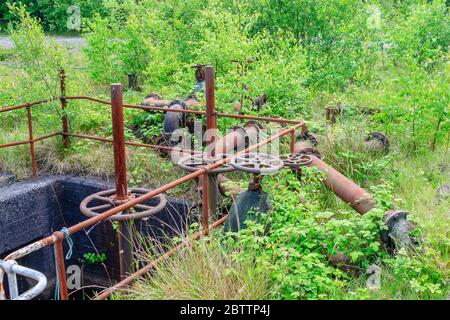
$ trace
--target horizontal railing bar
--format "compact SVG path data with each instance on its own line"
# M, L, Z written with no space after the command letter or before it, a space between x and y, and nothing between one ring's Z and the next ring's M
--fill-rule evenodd
M198 153L200 154L204 152L200 151L199 151L174 147L160 146L156 145L139 143L133 142L127 142L126 140L125 144L127 145L146 148L162 150L173 151L180 151L192 154ZM113 139L96 136L90 135L81 134L73 133L67 133L61 132L60 134L64 136L70 136L85 139L95 140L104 142L113 143Z
M54 133L43 136L36 138L30 140L30 139L22 141L9 143L4 144L0 144L0 148L4 148L14 146L27 144L37 142L43 140L48 139L57 135L60 135L61 133L62 132L57 132L55 133Z
M49 99L32 102L19 105L12 106L0 109L0 113L19 109L24 108L31 107L33 106L42 104L58 100L60 100L60 97L54 97Z
M230 118L252 120L272 122L278 123L289 124L297 124L302 123L302 121L296 120L292 120L280 118L265 117L248 115L231 114L219 112L217 112L215 116L222 117L226 117ZM200 115L204 115L207 113L204 111L195 110L187 109L175 109L160 107L152 106L148 106L128 104L123 104L123 107L128 108L147 110L152 111L171 112L184 113L188 113ZM65 99L86 100L92 101L100 103L107 105L111 105L110 101L103 100L86 96L66 96Z

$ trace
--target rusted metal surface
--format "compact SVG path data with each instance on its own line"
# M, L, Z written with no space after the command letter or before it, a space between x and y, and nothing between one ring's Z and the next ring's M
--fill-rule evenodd
M297 120L292 120L280 118L266 117L254 116L246 115L232 114L217 112L216 115L218 117L225 117L238 119L249 120L263 121L276 123L287 124L298 124L302 123L304 125L303 121ZM207 113L204 111L185 109L180 109L178 110L165 108L161 107L147 106L128 104L123 104L124 108L130 108L137 109L158 111L167 112L173 112L188 113L200 115L204 115ZM66 99L81 100L87 100L107 105L112 104L108 101L99 99L86 96L66 96Z
M13 106L6 107L4 108L0 108L0 113L6 112L14 110L21 109L38 105L44 104L50 102L55 101L60 99L59 97L56 97L48 99L42 100L41 100L29 103L22 104Z
M296 141L295 132L292 131L290 134L290 152L292 155L295 151L295 145Z
M214 72L214 68L208 65L205 69L205 90L206 112L206 129L215 129L216 127L215 99L215 85Z
M31 117L31 107L27 107L27 117L29 136L30 146L30 150L32 169L32 176L35 176L37 172L37 168L35 156L35 150L33 138L32 115Z
M121 84L112 84L111 87L112 120L113 138L114 154L115 174L116 192L117 200L123 200L127 198L127 183L126 160L124 129L123 109L122 86Z
M66 87L65 80L66 78L64 69L60 69L60 89L61 97L60 97L62 113L62 124L63 132L68 134L69 128L67 114L66 115L65 110L67 106L67 101L65 97L66 95ZM63 144L64 148L68 148L69 146L69 139L67 135L63 135Z
M59 132L57 132L55 133L43 136L30 140L24 140L24 141L8 143L4 144L0 144L0 148L4 148L9 147L20 145L28 144L34 142L34 143L40 141L48 139L60 134L62 134Z
M308 166L317 166L325 175L324 184L340 198L347 203L360 214L364 214L375 207L375 203L372 197L368 192L346 177L313 154L309 154L312 160ZM296 143L295 152L301 153L304 151L305 143Z
M132 199L128 195L127 181L126 162L125 140L124 135L123 97L121 84L113 84L111 88L112 122L113 134L114 160L115 166L115 178L116 188L113 202L114 206L121 203L125 203ZM133 249L130 241L131 233L128 229L125 221L119 221L119 234L118 238L119 248L119 254L120 274L121 278L125 278L127 274L132 273L133 257Z
M331 124L335 124L337 120L337 117L341 114L342 110L341 104L337 104L336 106L329 106L325 108L326 112L326 119L327 121L333 123Z
M195 64L197 65L192 65L191 68L195 68L195 77L197 82L200 82L205 81L205 67L208 65L204 64Z
M222 138L217 141L212 152L214 154L232 154L238 151L242 150L246 148L253 142L257 140L260 132L259 128L255 124L250 124L244 127L241 127L229 133Z
M127 200L117 201L114 199L116 194L116 189L107 190L92 194L83 200L80 205L80 210L82 214L88 217L93 217L99 214L99 212L112 208L118 204L123 203L136 198L136 196L142 195L147 193L151 190L139 188L129 188L128 193ZM158 204L150 206L150 205L139 204L134 207L134 213L125 213L121 212L109 218L112 221L127 221L146 218L162 211L166 206L167 200L164 194L158 194L154 199L158 198ZM90 207L89 204L95 201L100 202L101 204L94 207Z
M216 221L208 228L198 232L191 237L183 241L178 245L157 258L125 279L111 287L105 290L94 299L97 300L104 300L108 298L112 293L133 283L137 278L142 276L156 267L160 263L166 260L171 257L175 254L182 248L188 246L191 242L199 239L208 232L212 229L214 229L221 225L229 218L227 214Z
M64 234L59 231L55 232L54 231L54 235L57 239L54 245L54 249L56 268L57 275L59 288L60 300L68 300L68 295L67 278L66 274L63 249L63 245L62 243L64 239Z
M389 142L387 138L384 134L377 132L370 132L365 140L365 144L366 148L370 151L375 151L379 152L383 151L384 152L388 152L389 150Z
M126 140L125 145L148 148L153 149L159 149L169 151L178 151L183 152L187 154L202 154L202 151L199 151L174 147L161 146L157 145L139 143L131 142L127 142ZM84 139L88 139L105 142L111 143L115 142L112 139L101 137L90 135L71 133L67 133L67 134L61 132L56 134L60 134Z

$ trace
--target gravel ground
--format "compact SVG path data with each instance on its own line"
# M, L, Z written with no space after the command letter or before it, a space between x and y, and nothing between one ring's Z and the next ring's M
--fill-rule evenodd
M84 47L86 44L85 40L80 37L68 36L67 37L63 36L55 36L56 40L63 45L69 48ZM0 48L12 48L13 44L9 36L5 35L0 35Z

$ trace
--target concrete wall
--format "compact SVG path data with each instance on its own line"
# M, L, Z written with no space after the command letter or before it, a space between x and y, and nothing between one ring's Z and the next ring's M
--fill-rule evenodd
M65 226L67 227L87 219L79 210L80 202L90 194L103 190L114 188L113 184L89 177L55 176L49 176L21 182L0 189L0 258L17 249L29 243L47 236ZM117 234L113 227L111 222L107 221L98 224L92 228L72 235L74 244L72 257L66 262L66 266L77 265L82 269L83 281L82 285L94 285L109 286L116 282L119 276L118 263ZM167 236L171 237L185 231L187 224L187 215L189 204L184 201L175 199L168 199L168 204L165 210L143 221L139 220L134 225L148 240L162 243ZM43 272L48 278L48 289L41 298L53 298L55 274L53 247L48 247L19 260L20 264ZM95 253L105 253L107 257L106 267L99 264L91 264L85 261L83 255L90 252ZM20 289L25 290L30 285L25 281L20 281ZM67 253L67 245L65 241L64 248Z

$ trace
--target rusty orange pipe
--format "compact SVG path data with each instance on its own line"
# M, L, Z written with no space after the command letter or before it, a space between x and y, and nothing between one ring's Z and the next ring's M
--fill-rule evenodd
M376 206L372 196L365 190L330 166L313 154L310 154L312 161L308 166L314 166L319 168L325 175L324 184L341 199L348 204L360 214L365 214ZM294 152L301 152L310 147L309 143L300 142L295 145Z

